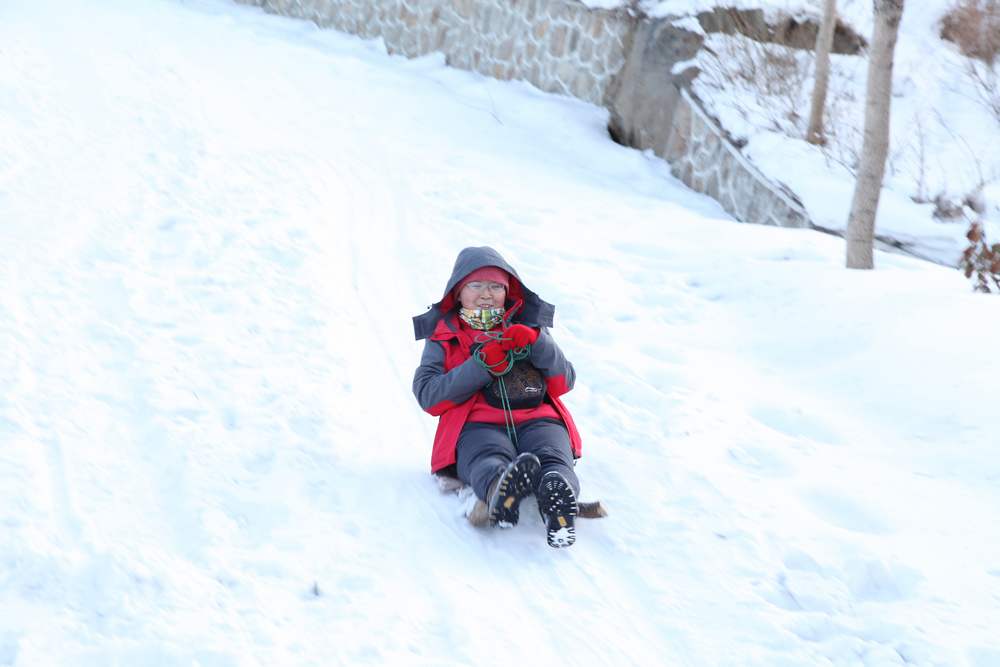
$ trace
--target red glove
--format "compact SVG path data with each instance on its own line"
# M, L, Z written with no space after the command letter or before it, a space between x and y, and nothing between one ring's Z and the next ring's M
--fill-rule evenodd
M490 372L496 375L501 374L507 371L509 363L507 351L503 349L500 342L494 340L483 345L479 352L480 356L489 368Z
M501 345L504 350L511 350L517 348L523 348L535 343L538 337L538 331L532 328L522 324L514 324L503 331Z

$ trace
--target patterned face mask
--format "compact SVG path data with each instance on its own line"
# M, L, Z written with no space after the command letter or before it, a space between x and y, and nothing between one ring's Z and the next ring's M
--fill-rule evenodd
M487 331L492 329L502 322L505 310L502 306L498 308L478 309L471 309L461 308L459 311L459 317L472 328L478 330Z

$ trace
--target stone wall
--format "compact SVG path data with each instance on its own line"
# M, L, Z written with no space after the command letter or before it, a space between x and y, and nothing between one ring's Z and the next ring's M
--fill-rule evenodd
M434 52L443 53L449 66L475 71L494 78L524 80L542 90L572 96L610 109L609 132L622 144L649 150L669 161L675 175L693 189L717 199L730 214L744 222L797 227L810 226L806 212L786 191L763 176L726 138L725 134L686 91L697 70L685 65L703 45L701 35L670 19L637 18L622 10L593 10L574 0L234 0L239 3L259 6L270 12L311 20L322 27L329 27L368 38L382 37L389 52L415 57Z
M542 90L572 96L599 105L603 103L606 89L612 78L623 66L629 38L635 19L623 12L590 10L583 4L570 0L374 0L235 0L243 4L256 5L275 13L312 20L322 27L328 26L367 38L382 37L389 52L414 57L441 51L450 66L473 71L495 78L525 80Z
M724 136L719 127L692 98L687 90L683 90L674 117L664 156L671 166L672 173L692 189L706 194L720 203L726 211L739 220L770 225L790 227L810 227L808 214L794 196L771 182L750 163Z

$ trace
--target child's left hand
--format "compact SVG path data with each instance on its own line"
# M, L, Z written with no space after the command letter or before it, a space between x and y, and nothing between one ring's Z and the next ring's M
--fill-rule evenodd
M522 324L514 324L503 331L501 343L502 348L507 351L517 348L523 348L536 342L538 335L538 331L532 328Z

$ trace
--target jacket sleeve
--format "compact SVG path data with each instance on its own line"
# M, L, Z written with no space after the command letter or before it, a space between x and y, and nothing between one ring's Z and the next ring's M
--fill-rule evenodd
M487 370L478 364L471 358L447 372L444 364L445 352L441 343L427 339L420 364L415 373L413 381L413 392L421 408L432 415L437 416L456 405L463 403L489 383L492 377Z
M552 337L547 328L541 328L537 340L531 347L530 360L533 365L540 370L547 380L547 390L556 397L571 390L575 383L575 371L572 364L568 361L563 353Z

